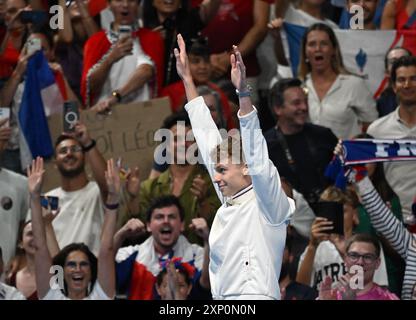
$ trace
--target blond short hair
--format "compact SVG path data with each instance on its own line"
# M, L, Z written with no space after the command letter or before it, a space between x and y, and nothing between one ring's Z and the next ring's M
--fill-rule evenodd
M219 163L224 162L229 158L233 164L244 164L246 163L244 155L242 150L242 146L241 137L229 136L215 147L211 152L211 157L215 163Z
M353 190L348 189L344 191L334 186L330 186L323 191L320 197L320 201L327 201L336 202L349 205L353 207L354 208L356 208L360 205L358 197L356 194Z

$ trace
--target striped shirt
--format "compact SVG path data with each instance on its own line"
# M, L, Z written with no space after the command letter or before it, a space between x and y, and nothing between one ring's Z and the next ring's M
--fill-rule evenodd
M375 189L370 180L367 177L358 183L359 194L361 195L363 204L370 217L372 223L376 230L384 236L405 261L406 265L401 296L403 300L407 300L416 299L416 292L415 288L416 282L416 235L409 232L406 228L393 214L383 201Z

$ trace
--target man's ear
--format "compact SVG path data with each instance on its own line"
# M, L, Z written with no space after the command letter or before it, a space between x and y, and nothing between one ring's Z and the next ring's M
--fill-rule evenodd
M282 114L281 113L282 106L278 107L279 106L274 106L273 109L275 113L278 117Z
M146 222L146 229L150 234L151 232L150 223L148 222Z
M380 267L381 263L381 258L379 258L381 257L377 258L375 266L375 270L376 270Z
M249 174L249 170L247 164L244 164L243 169L242 168L243 175L248 176Z
M181 224L181 229L180 230L182 234L185 230L185 221L182 221Z
M394 82L393 84L392 82L391 86L395 94L397 94L397 88ZM391 82L391 79L390 80Z

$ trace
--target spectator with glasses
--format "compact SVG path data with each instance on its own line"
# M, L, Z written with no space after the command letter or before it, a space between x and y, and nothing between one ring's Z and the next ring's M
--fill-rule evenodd
M346 244L346 253L344 259L345 265L347 269L347 273L341 276L340 280L336 288L332 288L332 280L328 275L321 285L318 299L323 300L398 300L398 297L373 281L375 272L379 267L381 263L380 254L380 246L378 240L367 234L356 234L349 239Z
M99 249L101 228L104 220L104 210L101 199L106 199L107 195L107 187L104 174L106 168L106 164L104 159L96 146L95 140L92 140L85 125L80 122L77 122L74 133L66 133L58 137L55 144L55 163L60 175L61 183L59 187L48 192L45 196L55 196L59 198L60 214L53 220L53 225L59 245L62 248L69 244L76 242L84 242L91 250L96 255ZM85 162L88 161L95 181L89 181L85 169Z

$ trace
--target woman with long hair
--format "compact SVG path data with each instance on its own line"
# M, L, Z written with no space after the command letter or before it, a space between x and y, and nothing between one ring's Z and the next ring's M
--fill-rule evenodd
M34 255L35 259L36 282L37 292L39 299L50 300L106 300L113 299L115 295L115 255L113 243L113 237L115 233L120 190L120 181L119 172L112 159L108 160L105 175L108 188L108 195L105 205L105 217L102 229L100 250L97 259L84 243L73 243L66 246L52 259L46 244L46 235L41 211L40 196L44 172L43 159L39 157L32 161L32 166L28 170L28 184L30 195L30 204L32 215L32 224L35 249ZM58 274L50 274L51 270Z
M304 36L302 42L299 69L299 77L305 81L308 92L309 115L312 123L328 127L341 139L348 139L367 129L368 125L377 118L377 113L374 99L363 79L348 72L345 68L342 59L340 47L334 32L327 24L317 23L309 27Z
M16 288L29 300L38 300L36 284L35 263L35 252L36 250L31 221L28 221L23 224L19 233L19 242L17 247L16 254L9 263L6 275L6 282L7 284ZM47 241L47 245L51 256L54 257L59 251L59 247L53 229L52 222L57 213L50 210L45 210L43 216Z

